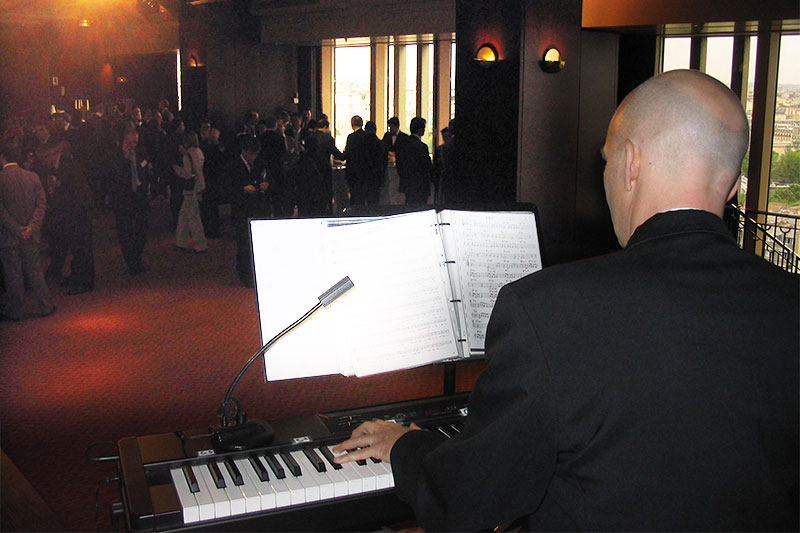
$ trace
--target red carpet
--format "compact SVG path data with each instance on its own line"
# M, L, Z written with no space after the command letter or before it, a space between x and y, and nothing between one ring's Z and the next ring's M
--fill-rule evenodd
M113 217L106 215L95 221L95 254L97 277L95 292L67 297L63 289L53 287L58 313L46 318L27 317L22 323L0 323L0 445L69 531L95 531L95 491L101 478L116 474L114 463L92 463L85 458L85 449L94 442L110 443L93 450L94 455L114 455L119 438L216 425L216 409L237 370L260 347L254 291L241 287L233 268L235 248L231 238L210 241L208 254L186 254L173 250L166 206L157 203L151 214L151 235L143 257L147 272L134 278L127 276L112 227ZM235 396L241 400L248 415L267 420L441 394L443 368L430 367L366 378L327 377L265 384L257 364L239 383ZM100 491L100 530L109 530L108 504L120 496L113 483ZM483 363L460 365L457 390L469 390Z

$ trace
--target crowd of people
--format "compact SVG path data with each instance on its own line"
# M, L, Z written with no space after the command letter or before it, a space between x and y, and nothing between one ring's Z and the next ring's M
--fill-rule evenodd
M0 240L5 298L2 318L20 320L25 282L36 291L43 316L56 311L47 285L59 284L72 296L94 289L93 218L107 209L113 212L120 249L129 275L137 276L146 270L142 258L147 240L150 203L160 200L168 202L175 231L174 248L187 253L205 253L208 239L221 238L220 207L228 203L237 244L236 271L242 286L254 286L248 218L332 216L334 196L331 164L344 163L348 195L345 205L418 204L443 200L442 184L452 182L453 123L441 131L445 142L431 154L422 140L427 121L417 116L409 122L410 135L401 131L397 116L388 120L388 131L378 139L376 124L354 115L351 120L352 129L343 151L337 148L325 114L313 118L310 110L291 114L281 110L263 119L257 111L248 112L237 131L224 135L207 120L193 128L162 99L154 109L143 109L130 100L122 104L100 105L90 111L58 112L45 116L16 117L3 126L2 149L3 159ZM42 239L48 244L49 265L42 271L39 254ZM31 228L23 238L20 228Z

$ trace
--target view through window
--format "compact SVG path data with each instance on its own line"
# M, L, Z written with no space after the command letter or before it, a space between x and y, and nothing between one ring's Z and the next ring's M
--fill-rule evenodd
M800 216L800 62L796 61L800 54L800 34L783 34L780 40L777 85L773 125L768 198L768 211ZM706 46L704 62L706 72L727 85L731 85L733 36L708 36L706 40ZM665 37L664 43L663 71L690 67L691 38L687 37ZM752 128L754 82L758 36L749 36L746 41L749 59L747 71L745 109ZM745 204L750 153L745 156L742 172L743 178L738 197L740 206Z
M431 154L440 141L439 130L447 125L455 110L455 36L451 34L437 36L426 34L363 38L338 39L322 43L331 49L329 69L331 86L329 92L330 103L323 102L323 108L329 110L332 133L339 148L344 149L347 135L352 132L349 118L358 113L365 121L372 120L378 124L378 136L382 138L388 118L398 116L402 132L410 133L410 120L416 116L426 118L426 130L422 139ZM440 100L438 92L445 97Z

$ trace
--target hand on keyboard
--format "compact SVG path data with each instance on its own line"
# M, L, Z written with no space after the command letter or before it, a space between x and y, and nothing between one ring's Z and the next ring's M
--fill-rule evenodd
M337 453L349 451L348 453L336 456L335 461L340 464L358 460L362 460L372 457L389 463L391 450L396 441L408 431L422 429L413 423L408 427L392 422L377 420L363 423L356 428L349 439L334 447L333 451Z

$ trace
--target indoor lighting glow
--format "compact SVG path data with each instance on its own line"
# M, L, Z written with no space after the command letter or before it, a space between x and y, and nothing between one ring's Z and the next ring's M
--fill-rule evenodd
M177 90L177 110L180 111L182 110L182 90L181 67L181 56L179 48L176 52L176 68Z
M548 73L555 73L564 68L565 62L562 58L560 51L555 46L551 46L546 49L540 62L541 69Z
M477 51L474 59L480 64L484 66L487 66L498 60L498 56L496 48L490 43L486 43L481 45Z
M90 25L90 23L88 19L81 19L79 22L79 26L84 28L88 28Z

